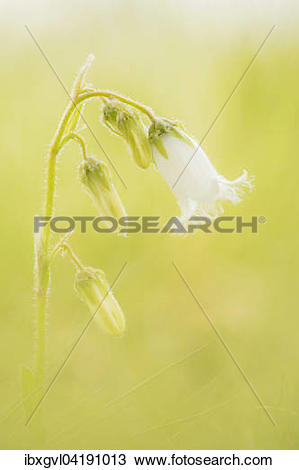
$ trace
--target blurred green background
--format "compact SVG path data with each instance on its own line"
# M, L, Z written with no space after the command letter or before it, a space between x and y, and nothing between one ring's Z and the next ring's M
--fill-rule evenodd
M104 269L111 284L125 261L126 268L114 291L127 317L127 334L121 339L102 336L95 325L90 326L42 404L46 433L45 448L62 449L186 449L297 449L299 437L298 368L298 210L298 135L299 9L296 1L157 1L119 0L18 2L1 1L1 194L1 316L0 367L1 373L0 448L39 448L26 426L20 387L21 365L33 366L34 312L32 288L33 249L33 215L40 212L44 187L45 154L67 101L66 94L23 25L28 25L68 89L89 52L97 56L87 78L95 86L119 91L153 107L157 114L181 120L192 134L201 139L273 24L278 25L206 140L204 148L219 171L232 180L245 168L255 177L255 190L237 207L226 206L226 215L263 215L268 219L257 234L197 234L187 237L153 234L127 237L76 232L71 239L76 252L84 264ZM135 167L123 142L111 136L99 123L99 103L93 103L87 109L85 117L126 182L127 191L114 174L115 184L129 214L178 214L176 203L165 182L155 170L143 172ZM51 380L88 320L88 313L73 291L73 269L68 260L58 256L53 272L48 322L47 383ZM74 143L63 153L59 165L57 214L96 214L93 205L80 186L77 175L80 156ZM178 265L278 425L273 426L173 267L173 261ZM88 129L83 131L91 153L105 159ZM178 363L183 357L204 346L203 350Z

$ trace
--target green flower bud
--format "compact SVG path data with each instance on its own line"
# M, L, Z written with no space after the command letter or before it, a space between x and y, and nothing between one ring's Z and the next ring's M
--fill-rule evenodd
M152 156L151 147L147 135L147 130L143 122L138 113L130 110L121 103L117 102L110 102L104 105L102 121L114 133L125 139L130 149L133 158L138 167L146 170L152 162Z
M164 138L168 135L171 135L187 143L192 147L193 143L192 139L185 133L182 125L178 122L173 121L163 118L159 118L154 121L151 125L149 129L149 141L158 151L164 158L168 159L169 156L167 151L163 142Z
M90 267L85 268L77 271L75 282L75 290L83 302L87 305L89 310L92 315L95 315L95 320L101 330L105 333L115 336L121 336L125 330L125 318L121 308L110 289L109 285L106 279L104 272L98 269L94 269Z
M92 156L90 156L82 162L79 168L80 176L81 181L94 201L99 210L100 215L111 216L118 218L126 216L126 212L115 188L113 184L110 171L107 165L103 162Z

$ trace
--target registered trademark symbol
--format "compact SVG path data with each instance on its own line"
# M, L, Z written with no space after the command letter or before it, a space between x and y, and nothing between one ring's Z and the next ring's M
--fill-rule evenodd
M258 221L260 224L265 224L267 221L266 217L264 216L259 216Z

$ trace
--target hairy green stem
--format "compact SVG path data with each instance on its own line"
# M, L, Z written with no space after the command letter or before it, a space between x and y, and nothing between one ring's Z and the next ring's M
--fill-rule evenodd
M46 320L47 300L49 288L50 275L49 266L49 247L50 229L48 223L42 231L40 243L36 251L36 287L35 285L37 307L36 332L36 389L39 390L37 399L42 395L44 382L46 353ZM57 156L60 150L60 146L65 128L71 116L75 106L71 101L65 111L62 119L58 127L53 141L49 151L48 160L47 176L46 191L46 195L44 207L44 215L52 218L54 205L56 176L56 164Z
M52 218L54 210L55 191L56 181L56 168L57 156L65 144L71 139L75 140L80 144L84 159L86 157L86 151L84 141L79 135L72 131L66 134L69 122L72 117L74 112L80 112L80 106L83 102L96 98L114 98L126 104L135 108L144 114L152 121L155 119L153 111L148 107L112 91L106 90L84 90L81 92L78 90L77 96L73 97L67 106L65 110L56 132L49 151L48 158L46 190L46 194L44 206L44 215ZM47 299L49 290L50 274L50 248L49 244L50 240L50 227L47 223L42 232L40 243L36 251L36 283L35 288L37 300L36 343L36 387L39 391L39 397L43 394L43 390L45 371L46 349L46 321ZM66 250L76 264L80 267L80 263L68 245L64 244L60 247Z
M70 132L62 139L59 150L63 150L61 149L71 140L76 141L80 146L83 158L84 159L86 160L87 156L86 146L84 141L80 135L74 132Z
M155 121L155 115L151 108L136 101L115 92L108 90L96 90L92 91L89 91L80 95L77 100L77 104L87 99L96 98L114 98L124 103L137 109L148 117L151 121Z

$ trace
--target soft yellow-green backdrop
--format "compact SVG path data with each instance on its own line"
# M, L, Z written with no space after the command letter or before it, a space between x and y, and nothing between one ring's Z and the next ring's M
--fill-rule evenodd
M187 237L164 235L136 235L125 239L115 235L73 234L73 245L82 262L103 269L112 283L124 261L128 264L114 291L127 317L127 334L121 339L102 336L92 323L42 403L46 434L45 448L65 449L234 448L255 449L298 448L299 437L298 368L298 198L298 124L299 21L297 1L157 1L119 0L18 2L1 1L1 171L1 255L0 436L1 448L35 448L40 445L26 427L20 387L21 365L33 365L34 312L32 291L33 239L33 215L40 212L44 183L45 154L68 98L23 25L27 24L69 90L76 72L90 51L97 56L87 79L98 87L114 89L152 106L159 115L180 119L195 137L201 139L273 24L277 26L206 140L204 148L219 171L232 180L245 167L255 178L255 189L240 206L226 206L226 214L263 215L268 219L257 234L197 234ZM114 174L115 183L129 213L170 215L178 212L174 198L156 170L142 172L134 166L123 143L112 136L99 124L99 103L93 103L86 112L88 122L127 184L127 191ZM73 292L73 269L67 258L57 258L53 274L48 320L47 383L52 379L88 319L88 313ZM96 214L90 200L81 188L76 174L80 157L76 145L72 145L63 153L59 166L57 214ZM276 422L274 427L173 267L176 262ZM84 132L91 153L105 159L87 128ZM203 345L205 349L177 362Z

